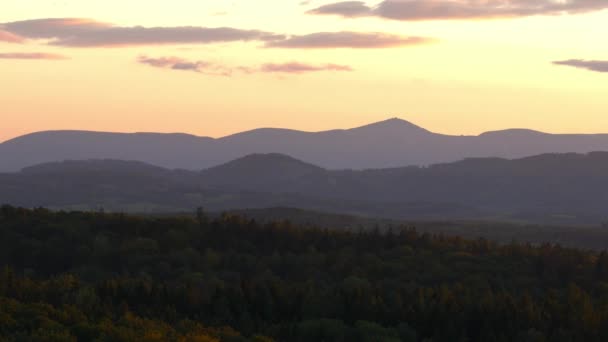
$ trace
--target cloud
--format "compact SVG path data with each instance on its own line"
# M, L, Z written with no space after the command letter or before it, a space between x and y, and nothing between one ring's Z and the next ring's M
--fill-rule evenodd
M163 57L155 58L144 56L140 56L137 61L142 64L145 64L154 67L176 70L189 71L210 75L223 76L230 76L233 70L219 65L204 61L191 61L178 57Z
M266 43L266 47L285 48L308 48L312 49L319 48L387 48L422 44L432 42L433 39L422 37L405 37L396 35L381 33L365 33L342 31L344 32L323 32L297 36L292 36L286 39Z
M24 39L12 33L2 30L0 26L0 42L16 43L20 43L24 41Z
M556 65L561 65L574 67L588 70L597 72L606 73L608 72L608 61L591 60L571 59L570 60L558 61L552 63Z
M262 72L275 73L285 73L298 74L311 72L326 71L351 71L355 70L350 66L333 64L318 65L314 65L296 62L290 62L281 64L268 63L261 66L259 70Z
M385 48L419 44L429 42L431 39L420 37L406 37L382 33L334 32L322 32L305 35L288 36L257 30L244 30L226 27L212 28L187 26L183 27L145 27L139 26L123 27L88 19L68 18L61 19L41 19L21 21L0 24L1 32L5 40L40 40L52 45L68 47L124 47L150 45L189 44L207 44L224 42L253 41L265 42L264 47L297 48Z
M333 3L319 7L308 12L310 14L329 14L340 15L346 17L352 17L369 16L373 10L364 3L365 2L359 1L345 1L343 2Z
M388 19L408 21L435 20L477 19L511 18L544 15L575 14L603 10L608 8L608 1L604 0L384 0L375 6L371 6L362 1L348 1L332 3L309 11L310 14L337 15L344 17L355 17L368 16Z
M122 27L87 19L66 18L62 19L44 19L21 21L2 24L3 29L9 33L30 39L41 39L48 40L51 45L74 47L114 47L148 45L185 44L205 44L222 42L245 41L266 41L282 39L283 36L257 30L244 30L226 27L212 28L187 26L181 27Z
M56 54L46 53L0 53L0 59L15 59L38 60L60 60L69 59L65 56Z
M325 71L353 71L352 67L344 65L333 64L315 65L298 62L278 63L270 63L264 64L258 67L252 67L242 66L232 67L205 61L192 61L178 57L163 57L155 58L144 56L140 56L137 61L142 64L148 65L154 67L174 70L191 71L208 75L221 76L230 76L237 72L246 74L259 73L274 73L297 74Z

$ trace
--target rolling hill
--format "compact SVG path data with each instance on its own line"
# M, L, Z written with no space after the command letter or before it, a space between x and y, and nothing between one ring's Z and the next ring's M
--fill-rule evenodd
M43 164L14 173L0 173L0 202L30 207L41 206L56 208L89 209L103 207L110 210L153 212L190 211L199 206L214 210L247 208L289 207L368 216L402 219L499 219L559 223L599 223L608 219L608 152L594 152L587 154L547 154L511 160L498 158L477 158L429 166L363 170L329 170L280 154L260 154L250 155L203 171L171 170L139 162L111 160L66 161Z
M476 157L519 158L546 153L554 153L608 151L608 134L590 135L564 134L550 134L529 130L515 129L484 133L477 136L453 136L434 133L404 120L396 118L352 129L317 132L306 132L283 129L262 128L216 139L183 134L89 132L85 131L49 131L33 133L10 140L0 144L0 172L14 172L26 167L42 163L67 160L104 159L135 160L171 169L202 170L252 154L280 153L329 169L363 169L399 167L413 165L428 165Z

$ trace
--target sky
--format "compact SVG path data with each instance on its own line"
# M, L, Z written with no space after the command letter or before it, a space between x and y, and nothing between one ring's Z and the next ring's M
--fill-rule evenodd
M437 133L466 135L507 128L527 128L554 133L608 133L608 47L606 40L608 17L608 0L392 0L366 1L233 0L3 0L0 18L0 142L34 131L69 129L124 132L181 132L216 137L260 127L277 127L311 131L354 127L398 116Z

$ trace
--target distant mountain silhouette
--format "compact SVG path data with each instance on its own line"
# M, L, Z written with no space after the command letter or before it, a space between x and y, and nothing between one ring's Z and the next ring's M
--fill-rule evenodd
M329 170L280 154L254 154L202 171L170 170L142 163L112 160L96 160L55 162L28 168L16 173L0 173L0 202L32 207L37 206L89 209L99 207L116 210L141 211L191 211L199 205L215 210L246 208L289 207L359 215L403 219L472 219L489 218L560 223L598 223L608 218L608 152L595 152L587 154L546 154L512 160L497 158L475 158L423 167L410 167L362 170Z
M35 175L50 175L55 174L63 176L68 175L76 175L80 173L86 174L93 173L104 174L111 173L140 175L151 174L167 175L169 170L137 161L112 160L106 159L104 160L94 159L92 160L67 160L59 162L51 162L27 167L22 170L22 174Z
M608 135L549 134L528 130L515 129L484 133L478 136L453 136L433 133L404 120L396 118L348 130L333 130L314 133L283 129L263 128L236 134L217 139L180 134L134 133L130 134L76 131L51 131L35 133L16 138L0 144L0 171L17 171L24 167L46 162L87 159L108 159L135 160L172 169L202 170L254 153L281 153L330 169L364 169L398 167L412 165L427 165L476 157L518 158L546 153L608 151Z

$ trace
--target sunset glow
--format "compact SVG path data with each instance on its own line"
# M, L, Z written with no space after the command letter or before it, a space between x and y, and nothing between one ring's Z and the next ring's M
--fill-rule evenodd
M351 2L333 5L331 1L288 1L110 0L5 0L0 13L0 98L2 105L0 142L33 131L63 129L129 132L139 131L182 132L215 137L257 127L282 127L310 131L352 127L397 116L436 132L457 135L477 134L490 130L521 127L556 133L608 133L608 49L605 43L608 4L605 0L569 1L535 0L528 6L514 4L503 7L471 1L432 1L429 6L415 5L424 1Z

